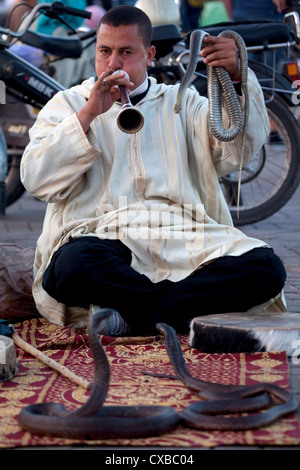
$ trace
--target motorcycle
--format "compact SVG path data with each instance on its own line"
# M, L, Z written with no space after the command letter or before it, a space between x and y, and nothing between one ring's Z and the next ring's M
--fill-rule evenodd
M297 108L298 91L293 86L293 80L298 77L288 75L289 67L293 62L287 61L282 72L276 71L275 63L271 66L257 60L249 60L249 66L255 73L263 90L267 108L277 142L272 141L272 135L261 149L243 169L239 210L239 217L237 213L237 197L238 175L234 173L221 178L220 182L234 221L235 225L243 225L256 222L270 216L281 208L293 195L300 181L300 128L292 110ZM54 93L64 88L40 70L23 62L17 56L13 57L6 43L0 42L0 79L4 80L9 94L34 109L40 109ZM160 82L174 84L181 80L188 61L190 32L183 37L178 27L174 25L163 25L153 27L153 43L157 50L155 60L148 69L148 73ZM242 36L249 52L273 51L274 61L278 49L290 49L300 44L300 33L297 33L295 18L293 28L286 23L259 22L255 23L227 23L204 28L207 33L215 35L225 29L234 30ZM13 124L14 137L11 131L12 121L5 125L0 118L0 125L4 130L10 162L6 181L7 187L7 205L18 198L23 189L19 177L19 164L24 145L23 139L28 139L26 126ZM80 54L81 38L58 39L34 33L25 29L18 37L22 42L62 56L67 56L74 47L78 47L76 54ZM199 56L198 67L192 84L202 95L206 95L206 68ZM51 9L59 6L60 12L67 7L55 1L52 5L46 4L37 6L30 16L34 17L38 12L53 14ZM38 101L35 97L36 88L48 90ZM64 47L64 41L76 41L72 48ZM31 75L34 80L27 80L24 88L24 77ZM20 153L13 153L12 159L12 150L17 148ZM6 64L10 64L11 69L8 74ZM12 118L16 119L15 112Z
M35 6L25 20L25 26L22 31L14 32L8 29L0 28L0 83L4 84L3 88L5 96L0 97L0 127L5 137L7 158L7 174L5 180L5 206L7 207L19 199L25 190L20 180L20 162L24 149L29 141L28 131L34 123L38 112L56 92L66 89L50 76L51 68L47 57L53 57L57 59L72 58L76 59L80 57L83 49L82 45L84 40L95 36L95 31L90 31L74 37L54 37L36 33L29 29L39 14L43 13L53 18L60 19L62 14L67 14L89 19L92 13L65 6L60 2L54 2L50 4L42 4ZM26 45L45 52L45 63L39 68L13 52L12 43L15 39ZM2 185L2 199L4 198ZM43 67L47 72L43 71Z
M212 35L217 35L226 29L234 30L244 38L248 53L252 55L248 65L255 73L264 93L265 101L271 124L272 131L267 142L263 145L261 149L243 169L242 173L239 212L237 206L238 174L234 173L221 178L220 182L235 225L243 225L253 223L271 216L287 203L294 193L300 181L300 133L299 124L293 112L298 109L299 99L299 94L294 84L299 77L297 64L288 58L282 67L282 71L276 70L276 51L282 49L290 49L294 47L298 47L300 35L300 25L298 13L293 18L293 25L288 16L285 23L276 23L265 21L254 23L223 23L204 28L206 32ZM149 74L155 77L158 81L171 84L179 81L185 72L189 54L189 42L190 34L182 37L177 27L173 25L154 27L153 42L157 49L156 61L149 69ZM200 57L198 67L192 84L201 95L207 95L206 67ZM268 65L266 56L264 62L252 58L253 54L264 53L272 51L273 61L272 66Z

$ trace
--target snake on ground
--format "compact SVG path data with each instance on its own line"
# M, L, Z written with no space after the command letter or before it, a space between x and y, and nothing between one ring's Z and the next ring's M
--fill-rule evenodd
M188 406L180 413L181 421L188 426L201 429L218 430L240 430L253 429L268 425L282 417L297 410L298 406L296 399L286 390L274 384L262 383L251 385L229 385L207 382L193 377L189 372L183 357L178 339L175 330L170 326L162 323L156 325L161 334L165 336L167 351L177 377L188 388L198 392L198 396L205 400L195 402ZM216 416L217 414L240 413L258 410L268 408L260 413L250 414L246 416L237 416L230 418L226 416Z
M101 309L91 316L87 330L95 364L94 369L94 383L88 400L79 408L69 412L61 403L40 403L27 406L22 409L18 417L18 422L23 429L36 434L47 435L53 437L61 437L79 439L134 438L152 436L167 432L178 424L180 417L174 408L166 406L103 406L109 387L109 362L97 335L97 328L100 322L112 313L110 309Z
M296 410L298 406L295 399L285 390L273 384L261 384L250 386L240 386L211 383L192 377L189 373L183 357L175 330L171 327L163 323L157 324L158 331L165 336L167 350L172 364L177 376L187 388L197 391L206 400L194 402L179 413L171 406L103 406L109 389L109 362L97 334L97 325L111 313L111 309L99 309L90 319L88 330L89 340L95 363L95 377L90 397L81 407L69 412L61 403L40 403L27 406L22 409L18 417L18 422L23 429L35 434L78 439L136 438L153 436L168 432L180 423L193 428L220 430L233 430L252 429L270 424L281 417ZM267 407L267 411L231 418L224 416L214 416L218 414L257 411ZM279 404L274 403L273 397L279 400Z

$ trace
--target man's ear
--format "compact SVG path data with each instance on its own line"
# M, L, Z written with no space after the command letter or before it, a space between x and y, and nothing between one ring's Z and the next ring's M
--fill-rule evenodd
M149 66L154 58L156 53L156 49L155 46L151 45L147 50L147 66Z

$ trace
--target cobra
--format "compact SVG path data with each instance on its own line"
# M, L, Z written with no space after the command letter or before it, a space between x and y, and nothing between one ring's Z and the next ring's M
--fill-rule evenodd
M248 122L249 110L249 98L247 82L248 78L248 59L247 50L244 41L240 35L233 31L225 30L220 33L218 37L224 37L234 39L240 60L241 78L241 87L244 97L244 110L242 110L241 104L229 74L223 67L217 67L207 66L207 83L209 110L209 121L212 134L219 140L227 142L233 140L241 134L242 138L241 153L239 172L238 186L237 207L239 207L242 168L244 163L245 137ZM192 32L190 39L190 52L188 66L179 87L176 102L174 109L175 113L179 113L182 111L185 94L193 79L199 59L199 53L202 46L203 40L207 33L201 30L196 30ZM226 129L223 124L222 107L222 100L223 96L227 106L228 112L229 125Z
M156 325L161 334L165 336L167 350L177 377L188 388L197 392L202 401L197 401L186 407L180 414L181 422L190 427L211 430L230 430L234 431L259 428L270 424L282 417L297 410L298 404L296 400L288 391L274 384L266 383L261 383L249 386L235 385L229 385L207 382L196 378L191 375L184 360L175 330L162 322ZM247 413L252 411L256 412L245 416L235 413ZM226 414L234 415L229 418Z
M158 331L165 336L167 351L177 376L187 388L197 391L204 401L196 401L179 413L171 407L165 406L103 406L109 387L109 365L105 352L98 339L96 330L99 323L112 312L108 309L101 309L91 317L88 329L89 339L95 362L95 379L90 397L84 405L77 410L69 411L60 403L43 403L31 405L23 408L18 417L18 422L23 429L32 433L57 437L80 439L137 438L157 435L168 432L180 423L196 428L218 430L236 430L256 428L270 424L281 417L296 410L298 405L295 399L285 390L273 384L261 384L250 386L238 386L210 383L192 377L189 373L183 357L175 330L171 327L163 323L157 324ZM215 416L215 414L256 411L265 408L270 408L260 413L247 416L241 416L232 418ZM273 396L280 404L274 404Z
M61 403L40 403L27 406L22 409L18 417L18 422L23 429L35 434L78 439L135 438L157 435L169 431L179 422L179 415L173 407L163 406L103 406L109 387L109 364L104 350L97 336L97 328L101 321L111 314L111 309L101 309L91 316L88 327L88 333L90 345L95 360L94 373L95 378L90 396L84 405L73 411L68 411Z

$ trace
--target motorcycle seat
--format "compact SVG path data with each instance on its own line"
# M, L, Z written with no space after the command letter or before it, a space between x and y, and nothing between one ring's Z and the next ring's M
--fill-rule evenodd
M244 40L247 47L263 45L266 47L270 44L282 44L291 41L291 37L289 28L286 24L279 22L270 22L264 20L253 23L252 21L240 23L228 22L216 25L206 27L202 28L211 35L216 36L222 31L229 30L237 32Z
M173 45L177 44L182 38L179 28L174 24L166 24L164 25L157 25L153 26L152 31L152 39L151 43L156 47L156 58L164 57L165 55L169 54L172 50Z
M211 26L203 26L203 30L211 35L216 36L226 30L236 31L244 40L247 47L263 46L267 49L268 45L277 44L284 44L294 40L291 32L287 24L265 20L260 21L230 22L219 23ZM189 45L189 40L192 30L184 36L182 36L178 27L174 24L161 25L153 26L152 39L152 43L157 49L156 57L159 58L168 54L172 51L172 47L181 40L185 40L187 48Z
M73 58L80 57L82 50L82 44L80 39L76 38L55 37L41 33L38 33L28 30L19 38L23 43L28 45L33 46L46 52L59 56L63 58Z
M176 43L180 38L181 40L181 36L179 28L174 24L166 24L164 25L157 25L153 26L152 31L152 42L160 41L165 40L172 41L173 39Z

